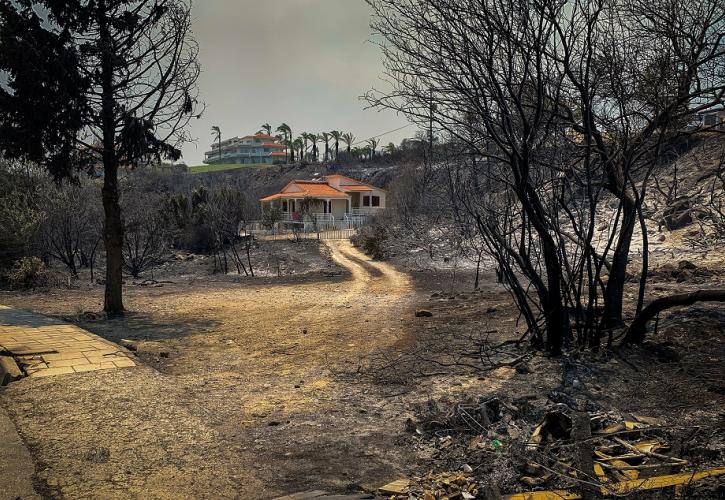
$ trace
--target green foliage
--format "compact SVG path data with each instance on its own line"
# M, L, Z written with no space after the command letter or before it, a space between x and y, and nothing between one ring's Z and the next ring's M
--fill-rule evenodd
M241 169L246 168L255 168L268 167L272 165L266 164L210 164L208 165L201 165L189 167L188 172L190 174L196 174L201 173L221 171Z
M275 207L264 210L262 216L262 224L266 227L271 229L276 223L282 220L283 214L280 208Z
M374 222L373 224L363 226L351 239L352 243L374 259L380 260L384 260L388 257L387 250L388 245L387 241L389 237L388 228L382 224Z
M6 268L29 251L30 244L34 233L45 217L38 198L39 180L28 172L12 168L6 162L0 165L0 269Z
M48 285L51 279L51 275L42 260L36 257L23 257L14 263L14 265L7 275L7 280L11 289L25 289L42 287Z

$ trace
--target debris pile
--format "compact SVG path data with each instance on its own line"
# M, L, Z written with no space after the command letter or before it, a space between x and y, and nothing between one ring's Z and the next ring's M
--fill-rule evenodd
M477 498L479 491L478 483L468 475L461 473L447 473L435 474L431 472L422 477L415 478L409 481L397 481L380 489L381 493L389 495L389 500L407 500L411 499L432 500L471 500Z
M427 500L475 498L481 488L488 488L494 485L504 491L536 490L544 495L552 493L569 498L580 498L586 491L605 496L627 495L634 492L674 487L681 492L682 488L705 478L725 474L724 467L708 468L714 461L687 460L691 457L682 448L682 434L652 417L597 411L584 401L575 408L557 401L550 396L545 408L538 407L525 397L508 403L497 397L476 397L457 402L448 401L448 410L429 400L425 418L418 422L409 418L405 425L408 431L417 436L418 448L436 461L430 464L442 471L462 471L427 475L410 480L397 481L380 490L394 500Z

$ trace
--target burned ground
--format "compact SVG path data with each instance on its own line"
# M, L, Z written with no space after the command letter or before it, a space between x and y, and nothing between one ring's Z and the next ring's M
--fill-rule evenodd
M528 488L518 480L525 472L520 449L548 411L565 408L607 413L612 420L634 413L659 419L681 455L697 467L722 463L722 322L723 308L708 305L663 315L649 345L598 355L572 355L564 360L547 358L523 344L507 342L519 339L523 330L507 292L496 283L494 273L485 270L478 290L474 292L471 269L448 270L442 261L435 271L418 269L404 262L376 263L345 244L332 244L332 264L321 251L320 265L305 266L313 271L293 276L249 278L189 276L150 286L127 284L127 316L109 321L97 314L102 292L98 286L34 293L4 293L1 302L61 317L113 341L132 340L142 366L133 369L18 382L1 391L2 401L31 450L36 463L36 488L47 496L121 497L127 494L160 497L183 488L191 496L267 498L294 491L319 488L337 492L372 490L391 480L434 472L470 470L473 476L498 483L505 492ZM499 401L501 418L483 430L480 419L461 417L461 410L492 400ZM686 286L667 277L652 284L660 294ZM710 482L701 497L722 491ZM429 311L430 316L415 317L419 310Z

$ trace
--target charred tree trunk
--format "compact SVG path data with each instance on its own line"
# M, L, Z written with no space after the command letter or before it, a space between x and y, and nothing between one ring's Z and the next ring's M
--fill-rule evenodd
M632 237L637 219L637 209L634 201L627 195L623 195L622 200L623 208L622 213L623 219L620 234L613 255L604 300L603 324L605 328L617 327L623 324L622 316L623 308L624 287Z
M102 190L102 198L105 216L103 233L106 252L106 279L104 299L104 311L110 315L118 315L123 313L124 309L122 297L122 257L123 229L119 199L118 180L118 161L115 146L115 135L116 125L113 75L114 69L114 49L106 17L106 6L104 1L100 1L97 8L102 50L101 62L102 82L102 119L104 182Z
M712 289L710 290L698 290L690 293L678 294L657 299L644 308L641 313L637 315L628 329L623 341L623 343L642 343L645 338L647 322L653 318L660 312L671 307L692 305L696 302L703 301L708 301L725 302L725 289Z

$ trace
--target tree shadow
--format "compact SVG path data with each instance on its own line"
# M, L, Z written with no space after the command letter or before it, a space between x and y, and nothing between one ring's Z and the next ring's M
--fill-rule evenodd
M0 307L0 327L7 326L15 327L32 328L61 325L66 323L59 319L21 309Z
M187 317L181 317L173 319L165 318L157 318L150 314L139 312L127 312L123 316L111 318L90 318L83 316L76 319L71 319L74 324L108 340L114 342L118 342L122 339L159 341L187 336L205 332L218 325L219 321L204 319L195 319Z

